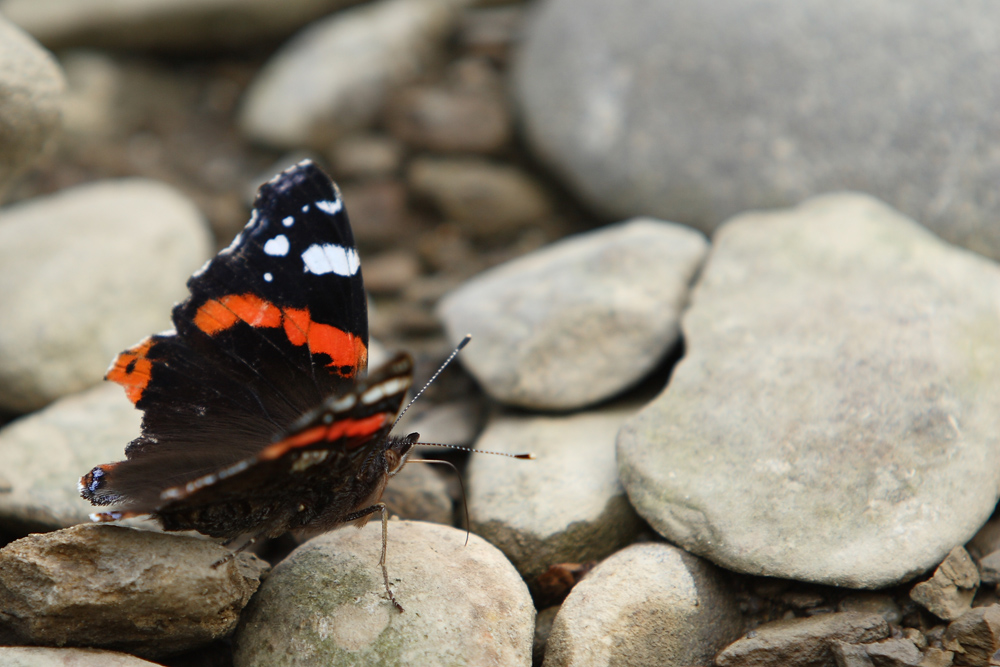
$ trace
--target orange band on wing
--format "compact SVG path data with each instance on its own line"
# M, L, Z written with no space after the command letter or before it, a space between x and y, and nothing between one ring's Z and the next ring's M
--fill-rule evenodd
M151 378L152 361L145 356L154 342L151 336L134 347L119 354L105 377L106 380L114 381L124 387L127 396L135 405L141 397Z
M354 446L359 446L367 441L362 438L373 435L386 425L392 417L387 413L379 413L362 419L346 419L338 420L328 426L316 426L268 446L257 455L258 460L273 460L281 457L291 450L308 446L321 442L332 442L342 438L360 438Z
M254 327L265 328L282 327L289 341L296 346L307 345L311 354L324 353L332 359L329 366L346 367L353 370L345 375L352 376L356 370L367 367L367 347L359 337L330 325L313 321L308 309L283 309L248 292L242 295L228 295L218 299L212 299L203 304L195 314L194 323L200 330L209 335L214 335L231 327L241 321Z

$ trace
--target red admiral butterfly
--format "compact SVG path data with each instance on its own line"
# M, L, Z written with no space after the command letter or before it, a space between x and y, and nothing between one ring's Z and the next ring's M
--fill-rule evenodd
M80 479L80 494L95 505L116 505L115 510L91 516L102 522L148 513L169 531L194 530L219 539L272 537L297 529L327 530L353 520L362 526L377 511L383 515L382 571L390 600L402 612L391 591L385 566L386 507L379 501L387 481L402 468L418 435L389 436L394 419L411 384L412 360L402 353L363 379L368 355L367 306L358 254L339 189L312 161L303 161L260 187L249 223L234 241L188 280L190 296L172 309L173 330L151 336L116 357L105 378L121 384L132 402L144 412L141 435L125 448L125 460L97 466Z

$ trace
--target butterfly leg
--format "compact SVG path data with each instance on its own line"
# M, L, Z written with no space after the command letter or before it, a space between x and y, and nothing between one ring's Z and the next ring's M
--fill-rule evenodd
M230 550L227 554L212 564L210 568L215 569L225 564L234 559L237 555L256 543L256 542L261 535L255 535L234 550ZM228 549L233 540L224 542L222 546Z
M353 512L345 517L344 523L357 520L371 515L377 512L381 512L382 528L382 544L381 555L379 563L381 567L385 586L389 599L401 614L404 610L400 604L396 599L390 588L386 564L386 560L388 529L388 510L384 503L379 502L369 507Z

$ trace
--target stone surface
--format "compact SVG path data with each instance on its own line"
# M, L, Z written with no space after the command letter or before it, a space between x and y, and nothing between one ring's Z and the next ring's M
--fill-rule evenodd
M981 559L979 565L981 579L982 583L994 585L1000 583L1000 551L993 551Z
M1000 4L979 2L963 7L938 0L874 4L858 0L831 5L825 2L697 2L547 0L538 5L526 28L515 77L527 137L536 151L583 197L613 217L647 214L711 230L730 216L746 210L790 205L828 190L859 189L881 198L953 242L1000 258L1000 202L993 187L1000 176L1000 156L984 138L1000 134L1000 74L989 64L1000 58L1000 43L987 27L1000 22Z
M833 659L831 644L835 641L857 644L880 640L889 637L889 627L882 615L853 612L838 612L803 618L797 618L772 622L760 626L724 649L716 658L717 667L753 666L758 667L815 667L832 665Z
M61 109L66 85L64 77L55 59L24 32L10 23L0 13L0 118L4 119L0 127L0 197L8 184L18 175L30 166L36 157L54 137L61 125Z
M459 10L466 0L378 0L330 16L314 23L294 37L268 61L246 92L239 122L242 129L251 139L279 148L296 148L306 145L322 146L337 136L368 127L375 121L390 88L414 79L428 66L440 57L446 38L458 20Z
M992 262L941 242L916 224L876 200L856 194L835 194L810 200L796 209L743 215L721 227L683 323L686 352L664 393L622 428L618 442L618 461L624 485L636 510L669 540L736 571L860 588L880 588L913 578L939 563L953 546L967 541L993 512L1000 478L994 434L1000 431L1000 340L992 332L1000 329L1000 269Z
M940 618L947 620L955 620L969 610L980 582L978 569L963 547L955 547L935 571L931 578L914 586L910 593L910 598Z
M209 540L113 526L89 524L23 538L0 549L0 603L5 621L0 638L2 642L101 647L125 651L153 659L189 650L229 634L235 628L240 612L256 589L267 564L246 552L219 567L211 567L229 551Z
M82 185L45 198L19 203L0 210L0 388L0 408L21 413L40 408L55 399L99 383L111 361L118 353L151 333L168 328L171 307L186 296L186 278L208 258L212 244L200 213L188 199L172 188L155 181L130 179Z
M903 638L891 638L886 640L863 645L873 664L877 667L916 667L922 662L922 654L911 640Z
M836 667L874 667L874 664L868 654L864 645L850 643L837 640L835 640L830 643L830 650Z
M88 515L96 509L79 495L77 480L95 465L123 459L125 445L139 435L141 414L125 396L120 386L107 383L59 400L42 410L7 424L0 432L0 467L7 482L0 490L0 526L14 534L52 530L88 522Z
M365 287L371 294L395 294L401 292L419 276L421 268L419 260L411 250L405 249L400 249L365 257L364 272Z
M269 41L288 35L301 26L339 8L354 4L358 0L286 0L279 5L266 0L1 0L0 12L29 32L49 48L86 47L196 51L243 48L256 41Z
M416 463L408 463L387 485L382 498L391 512L407 519L433 522L448 525L453 523L453 505L446 482L439 472L435 471L431 465Z
M0 648L0 663L6 667L155 667L155 663L149 662L128 654L95 649L75 648L23 647L5 646Z
M954 656L954 652L931 647L924 650L920 667L949 667L953 664Z
M390 137L376 134L356 134L345 137L334 144L329 153L332 171L337 178L370 178L391 176L401 169L403 158L403 147L398 141Z
M480 158L447 158L417 157L410 163L407 178L411 190L415 195L431 202L448 221L456 223L464 231L474 237L486 239L506 239L526 228L538 225L552 216L552 207L544 190L523 171L513 166L493 163Z
M902 615L899 606L891 595L881 593L855 592L845 597L838 603L837 610L870 613L880 613L889 623L898 625L902 619Z
M403 89L388 100L385 116L388 130L400 140L413 147L440 152L458 152L489 153L497 151L509 143L512 135L512 119L503 83L492 67L480 60L471 60L454 65L452 75L441 85L417 85Z
M374 520L361 531L349 527L322 535L304 544L273 570L243 615L234 639L236 667L304 665L344 666L364 664L530 666L535 611L524 583L500 552L473 534L465 547L466 532L425 522L393 521L389 524L387 565L393 591L406 612L399 613L386 598L378 562L381 549L381 526Z
M475 340L459 358L490 395L504 403L534 409L573 409L604 400L635 384L655 368L678 339L680 311L687 302L689 286L707 251L707 241L698 233L674 224L646 219L638 219L568 238L480 274L444 298L437 310L453 343L469 332Z
M715 652L739 635L743 624L735 599L724 574L706 562L667 544L648 543L629 547L606 559L575 587L561 607L551 630L545 652L544 667L598 667L616 665L669 667L708 664Z
M945 649L953 651L955 665L984 665L991 664L991 658L1000 648L1000 605L992 605L987 607L978 607L968 611L949 625L942 642Z
M536 460L520 460L484 455L471 457L467 470L468 505L473 530L501 549L533 588L537 577L555 563L599 560L632 542L641 528L641 522L631 507L615 472L615 436L624 420L635 413L637 406L629 405L558 417L502 416L492 419L474 447L488 451L535 453Z

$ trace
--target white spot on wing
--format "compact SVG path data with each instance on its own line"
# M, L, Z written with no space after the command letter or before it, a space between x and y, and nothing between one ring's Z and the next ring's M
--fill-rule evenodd
M263 249L266 254L272 256L286 256L290 247L289 239L284 235L279 235L265 242Z
M295 220L293 216L288 216L282 219L282 224L286 227L290 227L294 224Z
M263 276L264 280L267 282L272 282L273 280L273 275L269 272L265 272Z
M328 450L313 450L301 452L291 467L291 472L300 472L305 470L313 465L320 463L326 459L330 453Z
M374 404L388 396L394 395L409 388L410 384L410 379L406 377L396 377L381 383L365 391L360 397L363 404L368 405Z
M356 396L353 394L348 394L329 403L329 408L334 412L340 413L341 412L345 412L353 408L356 403Z
M309 209L309 205L307 204L301 208L302 213L307 213Z
M343 207L342 202L339 198L335 200L321 200L315 202L316 207L329 215L333 215L340 212Z
M356 274L360 266L360 260L356 249L334 244L312 244L301 255L304 265L305 271L317 275L332 273L343 276L352 276Z

